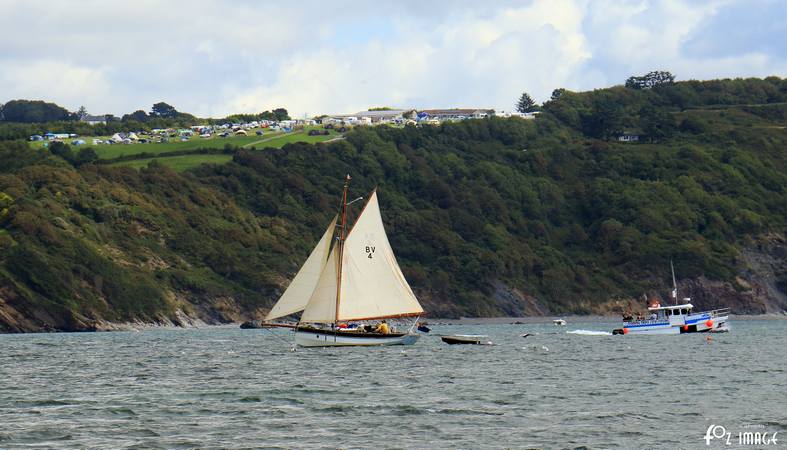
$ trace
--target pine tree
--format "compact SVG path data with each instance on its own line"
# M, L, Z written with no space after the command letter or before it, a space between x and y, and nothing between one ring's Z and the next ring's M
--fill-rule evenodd
M537 111L538 107L532 98L528 94L523 92L516 105L516 110L521 113L527 113Z

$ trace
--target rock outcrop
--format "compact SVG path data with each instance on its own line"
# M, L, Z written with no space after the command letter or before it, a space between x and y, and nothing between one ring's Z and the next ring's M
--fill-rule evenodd
M780 313L787 310L787 245L783 236L767 235L753 245L744 248L741 253L742 269L734 281L716 281L702 277L681 283L682 292L691 297L693 303L697 308L706 309L721 307L730 307L735 314L759 314Z

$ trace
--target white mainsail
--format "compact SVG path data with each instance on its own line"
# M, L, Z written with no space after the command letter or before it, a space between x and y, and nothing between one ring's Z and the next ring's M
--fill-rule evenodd
M342 321L420 315L423 310L401 272L387 238L381 216L376 192L373 192L360 216L344 243L341 265L341 285L339 301L336 301L336 283L338 267L329 263L325 267L315 290L304 311L301 322L322 323L330 323L337 320ZM334 248L330 258L335 258L339 248ZM336 314L336 303L340 313Z
M322 237L290 284L280 298L267 315L265 320L271 320L304 310L317 285L324 268L327 263L338 217L338 214L333 219Z

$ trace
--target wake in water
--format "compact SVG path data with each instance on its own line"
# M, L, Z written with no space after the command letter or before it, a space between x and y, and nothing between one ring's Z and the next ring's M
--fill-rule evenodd
M570 334L586 335L597 336L602 336L613 335L611 334L613 333L604 331L586 330L571 330L573 331L568 331L565 333Z

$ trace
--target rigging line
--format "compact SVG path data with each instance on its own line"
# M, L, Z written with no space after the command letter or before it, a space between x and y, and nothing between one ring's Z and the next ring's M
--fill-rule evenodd
M272 332L274 330L270 329L271 333L268 333L272 336L284 342L289 344L289 340ZM265 327L263 327L262 329L264 333L265 332L267 328Z
M413 323L410 327L408 331L408 333L412 333L414 328L415 328L420 318L420 315L418 315Z
M339 233L338 252L337 282L336 287L335 310L333 325L334 332L337 328L340 310L342 274L344 254L344 248L346 237L347 199L351 176L348 174L345 180L342 199L342 205L341 214L342 226ZM337 335L334 334L334 342L337 342Z

